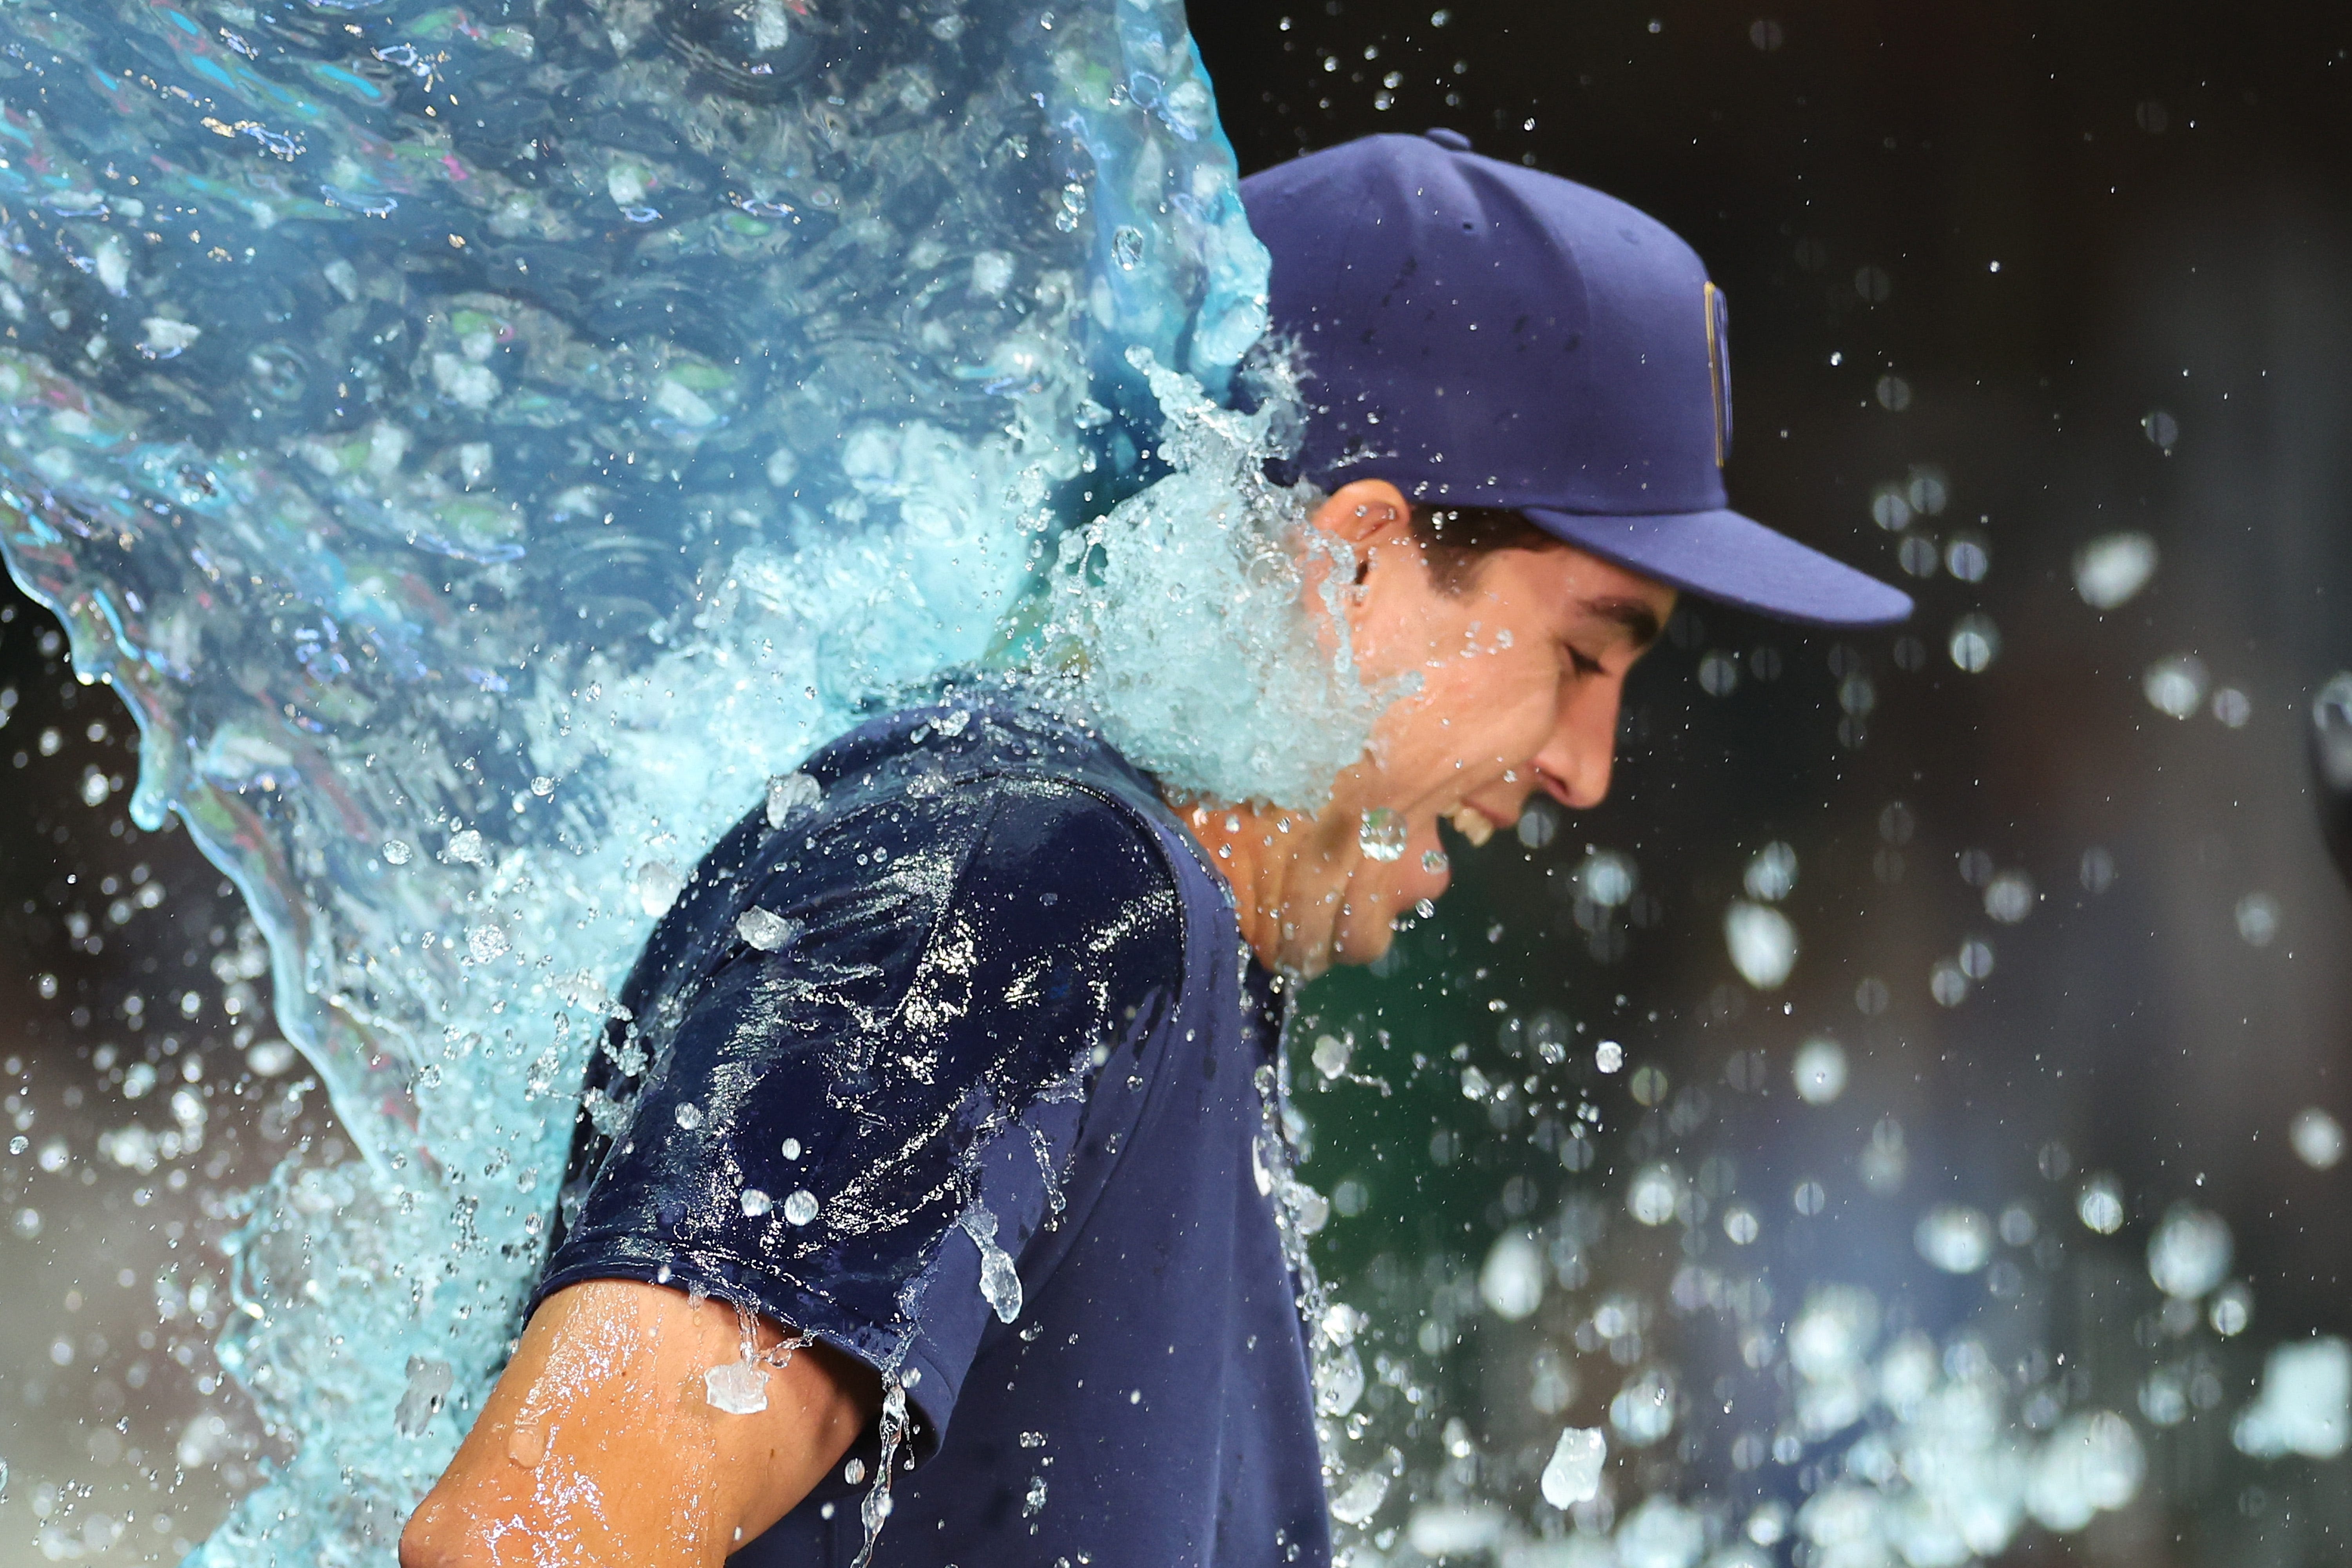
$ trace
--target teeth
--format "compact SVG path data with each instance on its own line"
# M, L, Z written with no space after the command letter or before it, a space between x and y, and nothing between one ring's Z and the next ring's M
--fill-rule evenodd
M1490 819L1475 808L1465 805L1458 808L1448 816L1451 824L1474 847L1484 846L1493 836L1494 826Z

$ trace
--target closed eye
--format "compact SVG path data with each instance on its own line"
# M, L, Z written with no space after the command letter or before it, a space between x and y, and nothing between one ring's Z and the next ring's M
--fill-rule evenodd
M1603 673L1603 667L1600 661L1591 658L1571 645L1562 644L1563 647L1568 656L1573 669L1580 677L1595 676Z

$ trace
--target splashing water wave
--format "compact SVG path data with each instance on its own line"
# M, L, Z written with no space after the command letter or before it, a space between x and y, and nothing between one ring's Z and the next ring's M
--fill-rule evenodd
M318 1070L362 1158L332 1168L292 1160L240 1203L234 1322L219 1352L294 1454L196 1555L211 1564L378 1563L478 1405L539 1264L591 1046L625 965L717 831L819 742L893 694L1004 647L1007 618L1055 567L1064 523L1158 487L1151 517L1276 508L1250 461L1281 421L1218 428L1219 401L1264 322L1265 256L1242 220L1232 159L1178 7L1165 0L1083 0L1045 14L1015 4L442 6L392 1L257 16L247 7L92 5L0 21L0 540L12 573L67 622L78 676L113 682L142 726L139 824L175 812L242 890L269 938L280 1023ZM1227 758L1199 775L1235 795L1298 795L1305 774L1258 779ZM1162 440L1163 402L1199 439ZM1332 744L1353 755L1361 701Z

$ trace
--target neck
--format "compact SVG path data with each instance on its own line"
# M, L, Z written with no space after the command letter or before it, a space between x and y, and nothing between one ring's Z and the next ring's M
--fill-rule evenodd
M1234 891L1240 933L1260 963L1269 969L1304 978L1308 966L1302 962L1300 939L1295 923L1286 930L1286 915L1299 852L1305 849L1313 819L1276 808L1223 805L1197 800L1172 803L1181 820Z

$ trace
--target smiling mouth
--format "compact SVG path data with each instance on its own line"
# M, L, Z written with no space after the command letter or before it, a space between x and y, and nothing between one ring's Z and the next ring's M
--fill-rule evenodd
M1490 840L1496 829L1494 821L1475 807L1464 804L1449 814L1447 820L1474 847L1482 847Z

